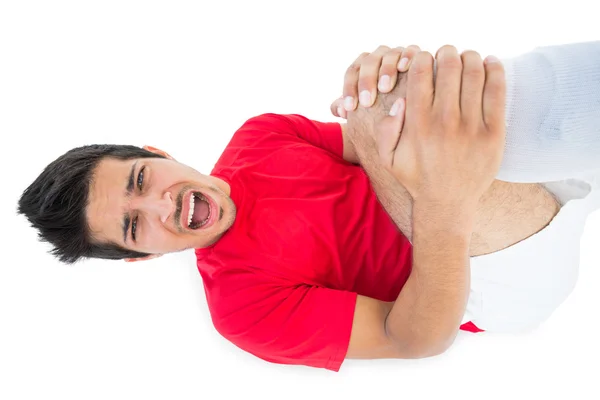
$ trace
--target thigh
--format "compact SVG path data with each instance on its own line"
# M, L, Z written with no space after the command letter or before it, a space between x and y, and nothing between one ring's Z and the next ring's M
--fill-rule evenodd
M560 304L568 297L575 285L578 277L580 241L588 215L600 207L600 190L592 190L584 198L569 200L547 227L525 240L495 253L471 258L471 294L467 312L471 321L481 329L498 332L514 332L530 330L538 326L547 319Z
M539 184L518 184L499 181L495 181L482 197L477 208L475 224L470 245L470 257L478 256L497 252L523 240L540 231L547 226L557 214L560 209L560 204L550 191Z

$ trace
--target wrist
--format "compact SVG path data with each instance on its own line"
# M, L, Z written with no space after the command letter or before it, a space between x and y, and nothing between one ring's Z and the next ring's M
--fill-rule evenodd
M458 238L465 238L469 241L474 228L476 212L476 205L466 202L445 202L429 199L417 199L413 201L413 220L414 230L426 230L432 232L438 232L445 235L452 234Z

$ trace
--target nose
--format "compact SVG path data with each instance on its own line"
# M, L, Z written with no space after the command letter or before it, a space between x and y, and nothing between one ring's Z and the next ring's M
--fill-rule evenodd
M173 202L172 196L170 192L165 192L160 198L152 197L139 198L144 203L139 206L150 216L158 216L162 223L165 223L174 210L175 205Z

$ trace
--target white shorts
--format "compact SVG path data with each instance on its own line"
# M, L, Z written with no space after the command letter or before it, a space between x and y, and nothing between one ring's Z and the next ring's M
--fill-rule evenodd
M558 213L547 227L534 235L512 246L494 253L471 258L471 291L463 323L470 321L480 329L491 332L521 332L534 329L544 322L571 293L576 283L578 276L580 249L580 241L587 218L592 212L600 208L600 173L596 173L580 178L544 184L547 189L556 196L562 206Z

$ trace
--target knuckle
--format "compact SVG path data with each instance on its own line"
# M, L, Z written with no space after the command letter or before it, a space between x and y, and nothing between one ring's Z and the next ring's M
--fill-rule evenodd
M455 47L450 45L445 45L439 49L436 55L436 59L439 66L443 68L456 69L462 68L463 64L461 57L458 54Z
M448 44L441 46L438 51L438 53L454 53L458 54L456 47L452 45Z
M463 66L463 64L460 58L458 57L444 57L439 60L438 61L438 66L441 68L449 69L454 70L462 70Z
M369 53L369 54L362 58L362 59L359 65L360 67L361 73L364 69L368 68L372 67L372 66L380 63L382 58L382 56L375 53Z
M389 63L387 64L383 64L379 72L379 76L387 75L391 77L390 78L394 79L396 77L397 73L397 72L395 64Z
M348 83L344 85L343 92L344 97L349 96L354 96L356 92L356 85L354 84Z
M475 63L474 65L465 64L465 66L463 70L463 76L466 78L481 80L485 78L485 72L483 66L479 64Z
M432 72L433 66L433 57L429 52L423 51L416 54L413 60L413 62L409 72L411 74L414 76L420 76Z
M411 68L408 72L413 78L419 79L429 71L427 70L429 70L425 64L421 63L413 63L412 67Z
M485 65L485 69L490 73L501 73L505 70L502 64L503 63L497 62L493 63L486 63Z
M465 67L465 69L481 71L483 74L484 68L483 61L478 53L472 51L464 52L461 56L463 64Z
M371 72L366 72L368 73L361 74L358 83L359 90L369 88L369 86L373 86L376 82L378 75Z
M481 56L477 51L471 50L466 50L462 52L462 55L463 59L474 60L479 60L481 63L482 59Z
M445 107L442 112L440 120L443 125L449 127L454 127L457 123L459 118L457 117L455 109L450 107Z
M463 115L460 122L462 126L462 130L466 133L480 132L482 128L482 118L477 118L478 114L475 112L470 112Z
M361 67L364 62L364 60L371 54L369 53L363 53L351 64L350 64L346 70L346 74L352 74L357 72L360 71Z
M395 47L397 48L390 49L388 52L389 55L399 56L400 55L403 53L404 49L403 47Z
M348 67L346 71L346 76L353 75L354 75L360 71L361 65L360 63L355 62Z
M363 59L362 64L364 66L370 66L372 65L382 58L381 55L379 55L375 53L371 53Z
M414 61L416 64L420 64L432 66L433 64L433 57L431 53L427 51L419 51L414 57Z
M412 55L419 53L421 50L419 46L415 45L411 45L407 47L405 51L409 54Z
M505 88L504 83L493 79L487 82L484 88L484 92L488 92L490 94L494 96L497 96L504 91Z
M400 58L400 54L399 53L395 53L393 54L389 54L383 59L382 64L382 68L386 68L396 70L398 62Z
M392 52L387 54L386 55L382 61L382 66L396 68L396 67L401 55L401 53L397 52Z
M494 79L492 78L490 79L489 75L485 78L485 82L483 90L484 94L486 93L489 95L496 95L496 96L505 91L506 87L506 86L505 82L498 79Z
M375 52L380 53L385 53L389 51L390 51L390 47L385 45L381 45L379 46L378 46Z
M442 126L447 128L451 128L455 127L461 118L460 113L458 107L453 104L446 104L439 108L439 112L437 114L437 119Z

